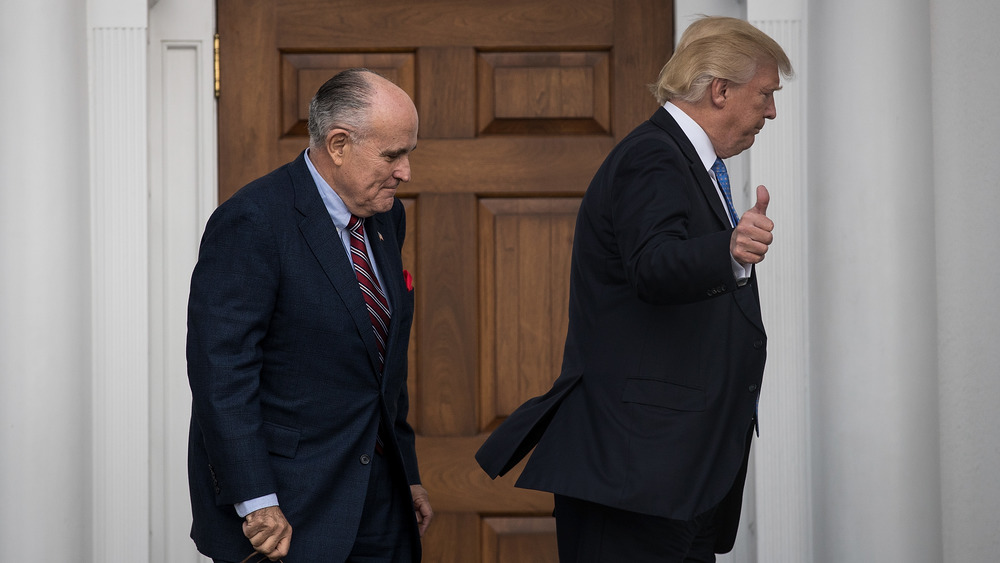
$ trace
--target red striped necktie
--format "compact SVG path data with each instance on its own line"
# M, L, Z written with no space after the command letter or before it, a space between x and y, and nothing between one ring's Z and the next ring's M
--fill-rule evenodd
M348 227L350 234L351 258L357 278L365 300L377 343L379 360L379 372L383 370L385 357L387 336L391 316L387 300L380 286L372 268L370 259L365 247L363 221L357 217L352 215Z

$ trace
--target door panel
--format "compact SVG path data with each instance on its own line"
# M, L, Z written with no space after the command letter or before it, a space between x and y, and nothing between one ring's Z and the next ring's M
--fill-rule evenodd
M308 101L322 82L343 68L367 66L398 84L413 98L420 116L419 144L411 159L413 179L398 192L407 209L407 241L402 259L415 280L417 307L410 348L411 422L416 430L422 477L438 516L424 539L426 560L446 562L556 561L551 495L513 488L521 467L493 482L477 466L472 456L487 434L523 401L548 389L559 370L567 322L569 264L576 210L591 177L613 144L656 109L645 85L653 81L672 50L672 3L668 0L464 0L383 0L378 3L340 0L218 0L222 89L219 102L220 202L249 181L296 157L307 145Z
M567 331L569 291L569 272L571 249L579 198L521 198L484 198L479 201L480 310L479 415L480 431L488 431L497 425L527 398L543 394L549 389L553 375L560 373L563 339Z

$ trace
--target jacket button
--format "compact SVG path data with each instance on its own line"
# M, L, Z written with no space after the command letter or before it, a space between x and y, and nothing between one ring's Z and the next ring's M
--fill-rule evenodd
M754 349L761 349L763 346L763 341L761 340L755 340L753 344Z
M367 465L371 462L371 457L367 454L362 454L360 458L360 461L362 465Z
M758 387L757 384L750 384L748 388L749 392L753 393L754 392L756 391Z

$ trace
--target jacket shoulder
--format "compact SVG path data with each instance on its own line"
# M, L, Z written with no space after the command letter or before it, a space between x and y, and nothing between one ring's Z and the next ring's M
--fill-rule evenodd
M283 165L262 176L251 181L238 190L225 202L221 206L231 202L238 203L242 201L255 201L270 200L290 191L292 185L296 162L291 162Z

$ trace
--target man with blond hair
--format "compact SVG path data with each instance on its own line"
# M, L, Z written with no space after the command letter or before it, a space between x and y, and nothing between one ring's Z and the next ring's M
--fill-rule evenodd
M715 554L731 550L735 540L765 358L766 337L761 318L755 264L762 261L772 240L773 223L766 215L769 192L758 185L755 205L740 217L734 210L724 160L748 149L767 120L776 117L773 93L781 87L779 75L792 76L789 58L772 39L743 20L706 17L692 25L652 88L661 107L614 148L595 175L582 201L576 225L571 272L568 332L561 374L547 394L527 401L496 429L476 455L480 464L492 478L507 472L535 447L516 486L553 492L561 562L666 562L715 561Z

